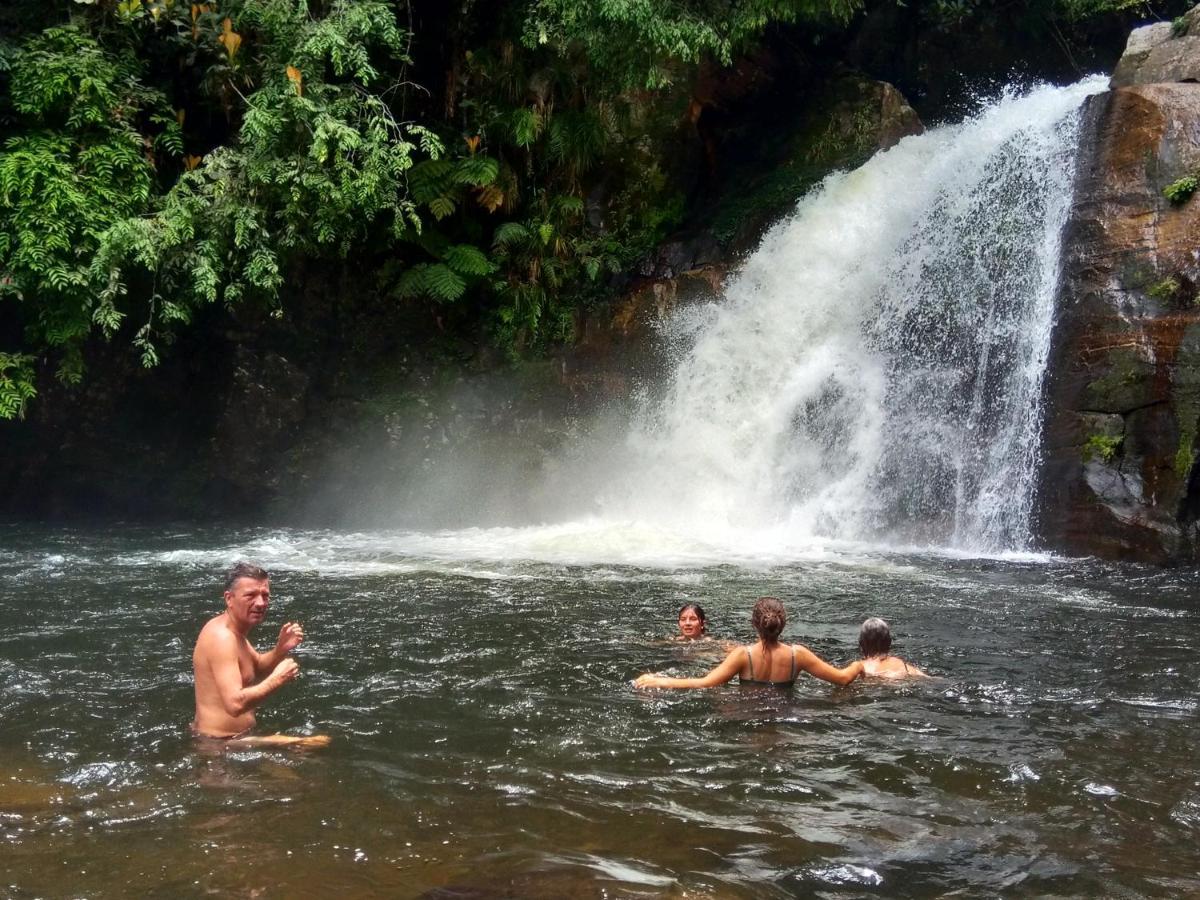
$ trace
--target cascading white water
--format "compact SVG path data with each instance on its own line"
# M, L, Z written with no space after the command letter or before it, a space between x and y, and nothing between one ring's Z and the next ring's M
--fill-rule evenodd
M939 128L903 141L854 172L833 175L772 230L728 286L723 302L682 313L670 327L683 349L665 395L647 406L627 442L635 461L603 496L603 519L657 523L690 531L785 532L792 541L817 538L945 546L986 551L1024 548L1028 542L1041 413L1041 388L1049 344L1062 229L1071 200L1079 111L1084 98L1107 87L1098 77L1067 88L1044 88L1001 99L962 125Z

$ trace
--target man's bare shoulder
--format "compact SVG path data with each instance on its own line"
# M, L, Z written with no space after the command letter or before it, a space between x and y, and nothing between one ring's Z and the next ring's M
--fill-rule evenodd
M224 614L220 614L209 620L203 627L198 635L195 647L195 656L215 654L232 651L236 653L238 645L238 636L233 630L229 628Z

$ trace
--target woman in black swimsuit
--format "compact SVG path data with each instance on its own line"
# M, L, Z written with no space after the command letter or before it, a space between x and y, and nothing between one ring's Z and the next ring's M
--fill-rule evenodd
M675 678L649 673L638 676L633 685L638 688L706 688L726 683L736 676L744 683L789 686L794 683L800 670L838 685L847 684L863 673L863 662L856 661L841 669L833 667L804 646L783 644L778 639L786 623L786 614L780 600L770 597L761 597L755 604L752 614L752 623L760 638L755 644L732 649L723 662L701 678Z

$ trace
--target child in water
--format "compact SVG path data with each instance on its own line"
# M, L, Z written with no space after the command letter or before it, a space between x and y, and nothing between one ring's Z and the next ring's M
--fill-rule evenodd
M679 634L673 639L677 641L684 641L707 640L706 617L704 610L699 604L690 602L683 605L679 611L678 618Z
M864 675L874 677L894 679L909 677L929 677L926 673L899 657L891 655L892 635L888 623L881 618L873 617L866 620L860 628L859 643Z

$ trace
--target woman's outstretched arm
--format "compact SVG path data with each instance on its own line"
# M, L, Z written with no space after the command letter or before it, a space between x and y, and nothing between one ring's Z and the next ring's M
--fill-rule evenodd
M744 648L739 647L730 652L723 662L702 677L696 678L674 678L651 673L642 674L634 682L634 688L667 688L674 689L707 688L727 683L741 670L745 654Z
M861 660L857 660L840 669L833 666L802 645L794 645L794 653L798 668L816 677L838 685L844 685L848 684L863 674L863 664Z

